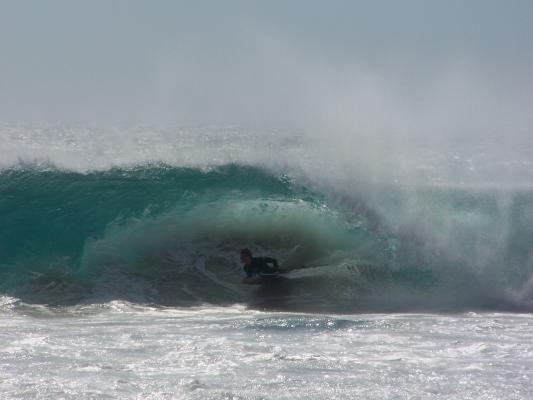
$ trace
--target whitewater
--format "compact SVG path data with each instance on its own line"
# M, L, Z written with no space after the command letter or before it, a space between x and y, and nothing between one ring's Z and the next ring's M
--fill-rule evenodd
M382 149L382 143L331 135L312 136L284 130L261 131L234 127L193 127L177 129L145 126L104 128L52 125L4 124L0 127L0 398L275 399L373 398L526 399L533 397L531 360L533 345L529 337L533 323L533 195L529 144L506 154L497 139L445 149L438 143ZM257 255L275 256L288 273L283 283L256 286L240 284L243 274L238 251L247 246Z

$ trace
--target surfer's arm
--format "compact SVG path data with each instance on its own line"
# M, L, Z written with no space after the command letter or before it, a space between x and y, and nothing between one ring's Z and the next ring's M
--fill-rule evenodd
M257 283L257 276L254 276L254 270L255 272L253 265L249 264L248 265L244 265L243 269L247 276L243 278L242 283L250 284L255 283Z
M244 265L243 269L247 276L245 279L247 278L251 278L253 275L252 266L250 265Z

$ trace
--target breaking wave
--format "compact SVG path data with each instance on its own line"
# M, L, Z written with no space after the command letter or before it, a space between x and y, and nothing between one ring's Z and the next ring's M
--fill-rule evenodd
M368 311L493 309L533 310L533 247L533 194L522 191L503 193L457 189L358 184L338 190L270 169L233 164L209 168L183 168L159 164L149 164L130 168L117 168L81 173L40 166L11 167L0 172L0 291L24 302L57 305L99 302L122 299L134 302L182 306L243 303L255 307L341 312ZM237 250L250 247L256 254L276 257L289 272L278 284L255 286L241 284L242 273Z

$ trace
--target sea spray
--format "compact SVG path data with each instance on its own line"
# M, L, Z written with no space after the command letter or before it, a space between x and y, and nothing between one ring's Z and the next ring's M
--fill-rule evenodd
M283 302L275 302L275 306L291 309L352 311L357 310L478 309L528 309L531 300L521 283L531 275L530 248L520 238L532 237L531 227L518 217L530 215L533 203L531 194L520 190L506 195L511 199L504 213L497 200L501 195L488 191L404 187L397 185L357 183L336 193L283 172L235 164L206 169L174 167L159 164L79 173L50 168L31 167L6 169L0 174L2 227L1 270L3 292L29 301L56 304L122 299L138 302L180 305L237 303L256 304L258 293L240 285L241 273L236 251L243 246L251 247L256 253L274 255L293 274ZM417 199L415 215L412 200Z

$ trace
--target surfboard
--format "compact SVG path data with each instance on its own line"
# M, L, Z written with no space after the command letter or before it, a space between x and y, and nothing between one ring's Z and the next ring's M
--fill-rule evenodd
M242 283L246 284L256 284L258 285L268 283L275 283L289 280L290 279L285 276L284 276L280 273L275 273L271 274L261 274L257 276L251 277L253 278L248 278Z

